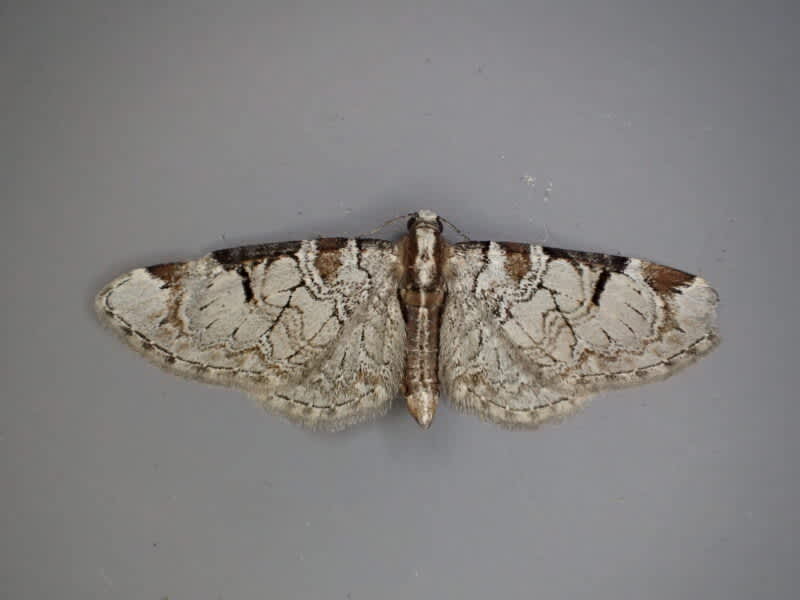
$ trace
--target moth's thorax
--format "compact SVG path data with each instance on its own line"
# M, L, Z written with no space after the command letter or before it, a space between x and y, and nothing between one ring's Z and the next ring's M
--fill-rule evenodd
M416 241L416 255L414 258L414 272L417 284L420 289L428 289L432 287L436 284L438 277L438 265L436 259L436 248L439 234L427 227L418 227L414 233Z
M441 224L435 214L429 211L420 211L409 221L409 233L400 243L403 268L403 276L399 290L399 296L406 324L406 360L403 384L403 392L410 412L423 428L429 427L434 416L439 395L438 363L440 318L445 298L445 291L442 274L446 244L441 235Z
M409 232L400 243L403 268L403 278L401 284L401 294L403 290L419 291L434 291L442 289L441 275L446 245L441 235L441 226L435 214L428 211L420 211L409 221Z

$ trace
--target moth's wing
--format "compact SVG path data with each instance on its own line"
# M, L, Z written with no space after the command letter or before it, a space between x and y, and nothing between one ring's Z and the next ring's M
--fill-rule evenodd
M441 331L441 378L451 402L457 407L508 427L534 427L543 422L574 412L586 398L598 392L660 380L682 369L713 349L717 343L716 315L717 293L701 278L644 260L600 254L570 251L525 244L486 242L466 242L451 246L446 269L447 297Z
M403 364L405 330L397 296L397 256L392 243L382 240L328 238L316 240L251 246L216 251L199 260L134 269L113 281L96 296L97 313L137 351L169 372L205 382L241 388L256 398L268 409L304 426L336 430L386 413L399 388Z

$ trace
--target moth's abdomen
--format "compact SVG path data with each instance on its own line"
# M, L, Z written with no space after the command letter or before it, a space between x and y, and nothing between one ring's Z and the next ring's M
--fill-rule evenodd
M429 427L434 417L439 395L438 363L440 322L444 296L440 291L430 295L403 289L401 296L404 309L406 325L406 363L403 384L403 393L410 412L421 426L425 428ZM424 300L428 305L414 305L419 300Z

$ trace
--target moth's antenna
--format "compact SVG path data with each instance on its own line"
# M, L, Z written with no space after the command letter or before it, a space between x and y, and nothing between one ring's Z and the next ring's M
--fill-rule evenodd
M544 224L545 230L545 235L544 239L542 239L536 242L538 244L545 244L550 238L550 231L546 223Z
M439 217L442 221L446 223L455 231L460 235L467 241L472 241L471 238L458 228L452 223L450 221L443 217L439 216Z
M391 224L400 220L408 218L414 215L416 213L407 213L409 214L400 215L389 220L385 222L376 228L364 234L357 237L364 237L373 235Z

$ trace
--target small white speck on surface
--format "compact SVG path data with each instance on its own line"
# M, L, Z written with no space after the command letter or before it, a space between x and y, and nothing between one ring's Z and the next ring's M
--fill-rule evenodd
M100 568L99 570L99 574L103 580L106 585L110 588L112 588L113 587L113 583L110 577L106 575L104 569Z
M536 177L528 174L524 174L521 178L522 182L530 187L535 188L536 182Z
M552 181L548 181L547 185L544 192L544 202L548 202L551 198L552 193L553 189L553 183Z

